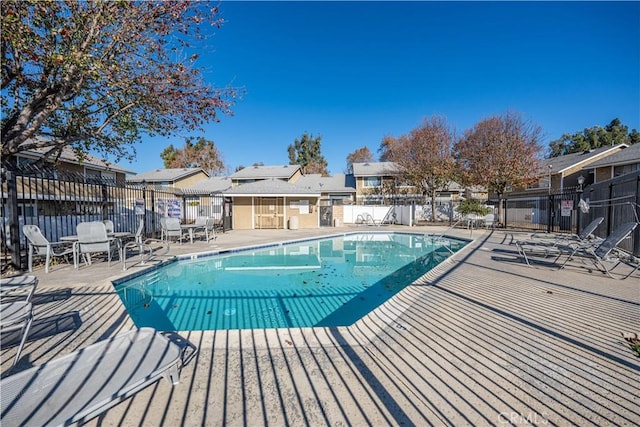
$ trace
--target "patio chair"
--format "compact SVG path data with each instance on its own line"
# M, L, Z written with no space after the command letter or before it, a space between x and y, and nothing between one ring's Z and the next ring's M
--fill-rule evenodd
M486 229L493 228L495 224L495 214L490 214L492 213L485 215L483 219L484 225Z
M50 242L42 233L39 227L35 225L23 225L23 232L28 241L28 271L32 273L33 260L34 256L45 256L45 273L49 272L51 262L54 257L65 257L74 252L69 242Z
M543 244L550 241L552 245L554 240L559 243L580 241L584 241L593 238L593 233L604 220L604 217L597 217L586 226L577 234L565 234L543 233L536 233L532 234L532 240L528 240L531 242L538 240Z
M520 255L524 257L525 261L529 264L527 253L532 254L540 254L544 256L553 255L557 257L562 248L572 244L583 244L589 246L604 240L600 238L595 238L592 234L595 230L603 221L604 217L598 217L590 223L578 234L573 235L551 234L541 234L537 233L532 235L533 239L521 240L515 242L517 248ZM574 250L573 246L566 249L570 252ZM544 249L549 246L552 249Z
M181 245L183 237L184 239L184 234L180 224L180 220L177 218L167 218L162 218L165 220L161 221L162 227L162 235L164 241L169 242L172 238L176 238Z
M16 293L24 294L24 291L28 291L24 299L26 302L30 302L38 284L38 280L36 276L30 275L20 275L0 279L0 301L4 302L8 298L12 299L17 298Z
M605 273L612 278L617 278L610 273L621 263L629 264L627 260L631 260L632 264L635 258L628 254L616 248L619 244L630 236L638 225L638 222L630 222L621 225L617 228L605 239L601 243L592 246L576 245L574 249L561 266L560 269L564 268L568 261L577 256L590 259L599 270ZM622 279L627 279L640 265L636 265L632 272ZM606 263L614 263L613 267L608 268Z
M115 230L115 227L113 221L108 219L102 221L104 224L108 235L109 234L113 234Z
M170 249L169 242L164 242L160 239L156 239L152 238L144 239L143 233L144 231L144 219L141 218L133 241L127 243L123 246L122 251L123 271L126 271L126 256L129 249L137 248L139 252L140 264L143 265L154 255L154 250L151 244L156 242L164 244L165 250L164 254L168 253Z
M371 226L378 226L381 224L375 220L371 214L367 213L365 213L364 215L363 213L363 218L364 224Z
M2 423L11 426L34 425L33 426L83 424L164 377L173 385L178 384L180 371L197 351L194 345L176 334L158 332L150 328L140 328L96 343L45 363L17 373L3 379L0 384L2 390L1 409Z
M115 238L108 238L105 223L97 221L79 223L76 227L77 235L77 241L75 241L73 246L74 256L74 268L78 269L79 257L83 256L86 265L92 265L91 254L98 253L106 253L109 267L111 263L112 252L119 249ZM120 260L123 258L120 253Z
M630 255L616 249L621 242L630 236L637 226L637 222L630 222L622 225L617 228L605 239L601 241L590 241L578 242L567 245L559 246L531 245L521 245L521 254L530 267L529 259L527 255L532 255L555 256L553 263L557 263L563 255L567 256L566 260L560 265L559 269L563 269L568 262L575 257L580 257L584 259L590 259L598 269L605 273L610 277L615 278L611 273L620 263L632 263L633 259ZM612 262L616 264L612 268L608 268L606 263ZM632 272L624 278L626 278L634 272Z
M212 239L216 240L215 227L215 219L207 217L201 217L199 222L197 217L196 223L202 226L193 229L193 235L198 237L203 236L205 237L205 241L207 242Z
M16 330L20 330L21 337L17 352L12 365L13 368L18 361L30 329L33 318L32 313L32 303L27 301L15 301L17 302L1 303L0 306L0 330L2 334ZM6 342L7 341L3 340L3 347ZM3 399L5 390L3 388ZM4 422L4 416L2 418Z

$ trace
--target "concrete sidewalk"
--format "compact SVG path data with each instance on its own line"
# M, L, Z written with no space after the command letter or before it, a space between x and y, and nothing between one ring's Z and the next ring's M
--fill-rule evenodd
M197 357L182 370L181 383L173 388L162 380L94 420L89 425L443 425L490 425L526 423L568 425L640 425L640 362L623 339L622 332L640 332L640 272L624 281L613 280L574 261L560 272L542 263L530 268L515 256L514 235L504 231L452 230L452 234L475 240L467 247L351 327L190 332L181 333L200 349ZM142 268L134 265L123 274L120 262L108 267L103 262L74 271L72 266L56 266L47 276L42 269L35 272L41 281L34 300L36 320L17 369L28 368L134 327L111 284L111 280ZM370 226L338 229L233 231L219 236L216 242L172 245L169 256L254 245L357 230L380 231ZM445 228L425 227L384 227L407 232L440 233ZM2 373L7 373L16 346L2 350Z

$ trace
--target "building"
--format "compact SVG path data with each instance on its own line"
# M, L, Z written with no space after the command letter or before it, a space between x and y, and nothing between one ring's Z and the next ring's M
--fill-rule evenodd
M573 153L547 159L544 159L539 162L539 179L525 190L525 193L560 192L568 188L575 188L578 184L578 179L581 175L585 180L584 185L588 185L594 182L594 176L584 172L589 170L589 166L600 160L607 158L615 154L628 147L625 143L617 145L601 147L599 148L577 153ZM513 190L512 194L517 192ZM523 191L516 191L519 193Z
M201 168L172 168L168 169L157 169L138 174L127 181L132 184L148 185L155 186L166 187L174 189L182 189L190 186L209 178L209 174Z
M597 183L640 170L640 142L631 146L625 147L610 155L594 162L583 168L589 176L593 177L592 182Z

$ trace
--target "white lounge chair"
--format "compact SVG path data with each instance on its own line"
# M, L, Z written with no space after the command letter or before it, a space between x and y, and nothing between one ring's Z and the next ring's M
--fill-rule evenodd
M33 260L34 256L45 256L45 273L49 272L51 260L55 257L65 257L68 255L73 254L73 249L69 242L50 242L42 233L38 226L28 224L23 226L23 232L28 241L28 271L32 273Z
M193 236L196 237L204 236L207 243L211 239L216 239L215 228L215 219L207 217L200 217L196 219L196 223L199 227L193 229Z
M3 426L21 426L26 425L41 426L81 424L102 413L163 377L175 386L179 381L179 371L197 351L194 346L176 334L162 334L150 328L141 328L97 343L46 363L4 378L0 383L2 391L1 414Z
M0 279L0 300L5 303L5 298L9 297L13 300L16 292L23 293L26 289L27 293L25 299L26 302L30 302L32 297L35 292L38 282L37 277L32 275L20 275Z
M0 331L4 334L11 331L20 330L21 337L18 349L12 365L15 366L19 359L27 337L33 319L32 312L32 306L31 302L23 301L15 301L17 302L0 303ZM2 392L2 397L0 400L4 400L4 390L1 386ZM4 425L4 415L1 418Z

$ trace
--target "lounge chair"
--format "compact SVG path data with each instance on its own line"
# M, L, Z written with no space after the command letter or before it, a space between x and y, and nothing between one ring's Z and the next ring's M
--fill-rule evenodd
M628 259L632 264L635 258L628 254L617 249L617 246L624 240L630 236L638 225L637 221L623 224L617 228L604 240L596 246L575 245L574 249L560 267L560 269L564 268L568 261L577 256L590 259L598 269L605 273L612 278L617 278L610 273L621 263L629 264ZM624 280L639 268L636 265L632 272L623 278ZM614 267L608 268L606 263L614 263Z
M42 233L38 226L28 224L23 226L23 232L28 241L28 271L32 273L33 260L34 256L45 256L45 273L49 272L51 262L54 257L65 257L68 255L73 254L73 249L69 242L50 242Z
M549 245L562 244L574 242L583 242L593 238L593 233L604 220L604 217L597 217L586 226L577 234L565 234L543 233L534 233L531 237L533 239L522 241L523 244L545 244Z
M26 290L28 295L23 299L27 302L30 302L38 284L38 280L36 276L30 275L20 275L0 279L0 300L4 301L7 297L11 297L13 301L16 292L22 293Z
M179 381L179 371L195 353L195 346L175 334L162 334L150 328L141 328L94 344L64 356L7 377L0 382L2 391L1 408L2 425L11 426L31 425L35 426L81 424L102 413L163 377L175 386Z
M17 302L0 303L0 331L4 334L11 331L20 330L21 337L18 349L12 365L14 368L19 359L27 337L33 319L32 312L32 306L31 302L25 301L15 301ZM0 389L2 392L2 396L0 400L4 401L5 395L5 390L3 385ZM5 424L4 415L0 418ZM8 423L7 425L12 425Z
M553 263L557 263L563 255L567 256L566 260L560 265L560 269L564 268L568 261L576 257L580 257L592 260L596 267L609 276L615 278L611 273L620 263L624 263L633 265L633 257L625 252L615 249L624 239L628 238L638 225L635 221L623 224L617 228L605 239L601 241L591 242L578 242L563 246L525 245L521 246L521 253L529 266L530 264L527 254L541 255L541 251L544 256L555 256ZM612 268L608 268L607 263L616 263ZM628 278L631 273L623 278ZM636 266L634 271L638 269Z
M598 217L586 226L580 233L575 235L547 234L539 234L537 233L532 235L533 239L524 240L520 240L515 243L519 253L525 260L529 266L529 260L527 255L555 256L557 261L558 257L562 252L562 248L571 253L575 248L575 244L582 245L587 247L603 241L599 238L594 238L592 234L595 230L603 221L604 217Z

